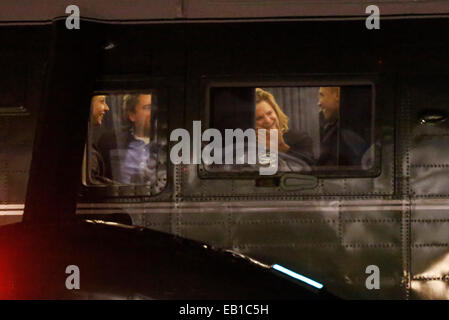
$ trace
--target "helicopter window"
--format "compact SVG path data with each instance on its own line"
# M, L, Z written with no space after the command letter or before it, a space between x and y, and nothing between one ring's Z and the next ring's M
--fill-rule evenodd
M91 102L91 110L89 124L88 144L84 180L87 185L142 185L151 186L157 192L163 189L166 184L166 167L164 159L166 152L165 146L159 141L158 130L160 119L158 115L158 95L156 90L150 90L145 92L112 94L102 94L93 96Z
M356 175L364 172L365 177L374 167L375 162L374 131L374 104L373 85L331 86L318 87L212 87L209 92L209 128L217 129L223 137L239 129L246 133L243 140L222 138L221 163L209 161L202 170L207 175L217 173L239 174L260 171L260 166L266 166L272 149L277 150L276 172L311 172L326 175ZM256 161L251 163L251 153L262 145L267 149L265 163L258 153ZM277 143L270 140L270 133L277 130ZM259 131L265 131L265 143L261 142ZM224 161L230 153L233 161ZM273 166L273 158L268 161ZM257 145L251 149L251 144Z

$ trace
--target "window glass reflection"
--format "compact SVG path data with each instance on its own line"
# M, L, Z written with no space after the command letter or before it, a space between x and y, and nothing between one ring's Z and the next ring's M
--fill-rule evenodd
M159 190L166 186L166 168L160 161L166 151L164 146L158 143L157 125L158 121L158 100L157 94L154 90L145 92L94 96L91 103L91 113L89 129L89 135L87 175L87 183L95 185L107 185L111 184L128 185L150 185Z
M370 85L355 86L290 87L215 87L210 89L211 127L224 132L225 128L253 128L257 131L264 128L267 132L265 145L269 146L269 130L278 130L278 172L305 172L314 171L325 172L370 170L373 166L374 162L373 91ZM232 172L255 171L257 166L235 165L206 165L206 170L212 172Z

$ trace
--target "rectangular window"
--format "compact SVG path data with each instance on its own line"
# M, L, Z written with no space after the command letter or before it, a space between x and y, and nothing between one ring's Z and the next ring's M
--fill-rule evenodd
M150 193L155 194L159 193L165 188L167 179L166 157L167 153L166 144L161 139L161 132L165 118L159 104L162 96L156 90L148 90L139 92L129 92L109 94L99 94L92 97L90 114L86 160L84 168L84 183L88 186L145 186L151 189Z
M370 84L354 85L332 85L317 86L214 86L209 88L208 94L209 110L209 128L217 129L222 135L222 162L217 161L204 165L200 171L203 177L227 174L243 177L246 173L251 177L265 163L258 158L255 164L248 163L253 144L260 145L259 130L265 128L266 136L265 146L268 151L270 147L269 133L273 129L277 129L278 135L277 148L278 154L277 173L292 172L328 176L372 176L377 174L376 154L374 129L374 86ZM237 139L226 141L226 130L230 134L231 130L240 129L245 132L243 146L239 148ZM225 156L231 152L234 163L225 162ZM245 160L243 164L236 160L240 156ZM251 131L256 134L250 138ZM239 150L245 153L240 155Z

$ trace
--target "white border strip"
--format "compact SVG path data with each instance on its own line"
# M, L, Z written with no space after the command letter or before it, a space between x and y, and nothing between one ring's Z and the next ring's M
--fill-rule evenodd
M0 204L0 210L7 210L22 209L23 211L24 207L24 204L9 204L11 205L5 204L7 205L3 204Z
M21 210L11 210L9 211L0 211L0 216L12 216L23 215L23 211Z

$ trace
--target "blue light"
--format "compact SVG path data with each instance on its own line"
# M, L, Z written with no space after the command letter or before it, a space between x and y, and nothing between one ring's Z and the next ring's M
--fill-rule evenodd
M304 276L290 270L280 265L276 264L275 263L272 267L272 268L280 272L292 277L296 279L304 282L318 289L322 289L323 288L323 284L317 282Z

